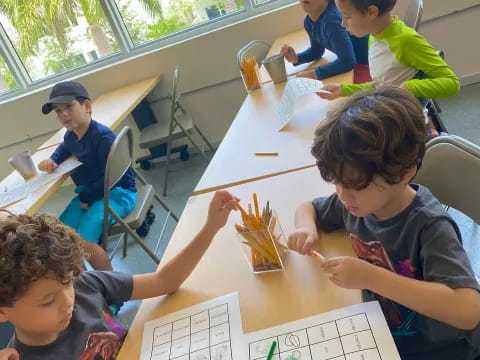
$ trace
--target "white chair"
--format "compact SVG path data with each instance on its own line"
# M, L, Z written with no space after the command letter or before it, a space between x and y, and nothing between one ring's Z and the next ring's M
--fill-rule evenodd
M126 125L117 136L110 149L106 164L104 186L104 214L102 246L107 249L109 235L122 234L110 256L113 257L123 239L123 256L127 256L127 240L129 235L142 247L153 260L158 264L160 260L156 254L163 237L168 220L171 218L178 223L178 218L164 202L155 192L152 185L147 183L143 177L133 168L136 178L141 181L137 183L137 200L134 209L123 219L109 206L109 192L133 164L133 137L132 130ZM135 229L139 228L144 220L155 198L167 213L154 250L152 251L135 231ZM112 227L111 222L112 217L116 222Z
M237 61L240 68L241 61L245 58L252 56L255 58L258 65L260 67L262 61L268 53L271 47L271 45L263 41L259 40L253 40L241 48L237 53Z
M480 198L479 194L480 174L480 147L460 137L452 135L445 135L434 138L428 142L426 152L420 169L412 182L426 186L441 203L447 206L450 206L466 214L478 224L480 223Z
M142 148L146 148L151 149L166 144L166 152L159 155L154 154L137 160L137 162L143 162L148 161L160 156L166 156L165 176L164 180L163 197L167 194L168 173L173 141L183 137L187 137L191 143L203 157L208 164L209 158L196 142L192 136L196 132L207 146L213 155L214 148L194 122L193 117L187 112L185 108L180 102L181 94L178 89L179 75L179 68L176 66L173 76L173 93L171 97L171 103L169 121L165 123L161 121L146 127L141 130L139 145ZM148 169L150 166L142 166L142 168Z
M418 29L421 23L423 12L423 1L421 0L410 0L409 6L407 10L406 14L403 20L406 25L418 31Z

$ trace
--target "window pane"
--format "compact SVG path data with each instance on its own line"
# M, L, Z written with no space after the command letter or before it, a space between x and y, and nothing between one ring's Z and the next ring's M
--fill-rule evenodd
M244 8L244 0L133 0L115 0L132 39L135 45L151 40L160 38L164 36L194 25L205 23L209 21L226 15L227 14Z
M16 82L3 57L0 54L0 94L4 93L10 90L17 88L17 86Z
M81 1L71 0L53 0L40 2L29 0L0 0L0 21L33 81L94 61L118 51L118 46L107 20L98 0Z
M255 0L255 4L261 4L272 1L274 0Z

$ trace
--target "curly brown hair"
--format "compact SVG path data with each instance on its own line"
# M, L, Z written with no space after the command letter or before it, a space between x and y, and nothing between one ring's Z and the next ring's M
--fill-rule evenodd
M356 94L349 98L327 114L326 118L317 129L311 151L317 162L322 178L328 182L339 183L347 187L359 190L368 186L376 175L383 177L387 183L392 184L399 183L402 177L415 163L419 168L425 152L425 144L427 135L425 127L425 119L420 102L406 91L396 87L385 87L373 92L364 92ZM353 170L346 173L346 169Z
M82 259L84 254L79 235L72 229L64 225L55 217L43 214L44 215L12 215L0 220L0 306L11 307L22 297L34 282L45 276L53 276L60 282L65 283L69 281L70 275L77 276L83 271L83 264Z
M378 15L382 15L392 10L396 4L396 0L341 0L343 1L347 1L351 3L356 9L365 14L370 6L376 6L378 9Z

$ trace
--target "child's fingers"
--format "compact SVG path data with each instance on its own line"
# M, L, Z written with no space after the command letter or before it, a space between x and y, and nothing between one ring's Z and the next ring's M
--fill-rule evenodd
M322 265L322 266L326 271L326 269L335 267L340 265L342 261L342 259L340 258L329 258L331 259L327 259Z

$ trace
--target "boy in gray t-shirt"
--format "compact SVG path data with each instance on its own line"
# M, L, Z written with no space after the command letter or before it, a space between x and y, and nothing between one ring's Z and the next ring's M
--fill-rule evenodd
M316 131L312 152L317 161L322 178L335 184L336 193L326 198L318 198L297 208L295 216L296 231L289 236L289 247L303 254L310 254L318 240L317 226L324 232L344 228L349 234L357 257L339 257L322 261L322 267L330 276L331 281L344 288L363 289L364 300L379 300L388 322L402 359L479 359L480 290L461 242L458 226L426 187L409 183L416 173L424 155L426 134L421 107L417 100L400 88L384 88L372 93L357 94L330 112Z
M8 349L0 350L0 360L113 360L117 355L127 331L110 313L109 305L131 300L142 299L173 293L179 287L192 271L207 249L218 230L224 226L232 209L237 209L238 199L224 190L215 193L209 207L207 220L202 229L182 251L154 273L131 275L112 272L83 272L82 258L84 254L79 235L53 217L45 215L12 215L0 221L0 322L10 321L16 329Z

